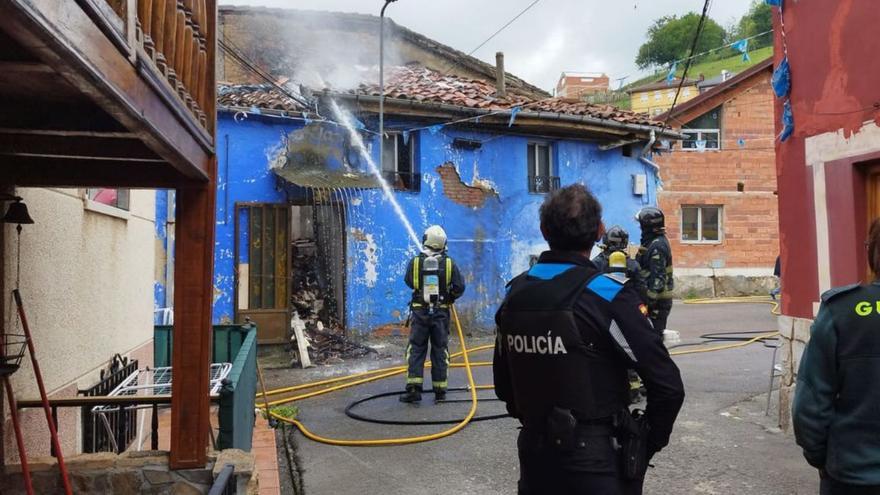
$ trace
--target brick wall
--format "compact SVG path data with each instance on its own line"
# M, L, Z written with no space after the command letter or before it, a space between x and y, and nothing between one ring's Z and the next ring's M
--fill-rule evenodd
M731 98L722 105L722 150L701 152L683 151L677 144L675 151L656 158L664 183L663 191L659 194L660 206L666 214L669 236L674 252L676 266L682 268L707 268L713 260L721 260L724 268L772 268L778 253L778 220L774 142L773 97L769 82L770 72L764 71L741 84L745 89L730 89ZM721 244L689 244L681 242L681 205L723 205ZM696 118L699 114L683 116L684 122ZM744 191L737 191L740 183Z
M461 205L471 207L482 207L488 198L497 197L497 193L488 188L469 185L465 184L461 179L459 174L454 165L449 163L436 167L436 170L440 176L443 187L443 194L448 198L454 202Z

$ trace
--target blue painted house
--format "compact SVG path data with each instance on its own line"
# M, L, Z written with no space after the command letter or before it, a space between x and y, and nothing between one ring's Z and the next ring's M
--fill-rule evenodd
M385 158L377 168L390 187L390 197L381 187L368 161L378 161L377 88L362 84L356 91L320 94L309 109L274 87L249 85L221 87L218 121L218 181L214 322L251 318L260 323L262 342L284 341L291 323L342 328L363 334L405 322L409 292L403 281L405 266L418 249L394 203L418 236L428 225L441 224L449 235L449 250L465 276L468 289L457 305L461 318L474 329L490 329L507 281L528 267L531 260L547 247L539 231L538 210L547 193L564 184L584 183L603 203L605 224L620 224L638 238L634 214L644 205L657 205L658 174L650 158L654 143L677 136L644 116L602 106L509 94L499 95L494 83L438 73L423 67L409 66L389 70L385 104ZM334 115L334 102L345 110ZM342 125L350 117L353 130Z

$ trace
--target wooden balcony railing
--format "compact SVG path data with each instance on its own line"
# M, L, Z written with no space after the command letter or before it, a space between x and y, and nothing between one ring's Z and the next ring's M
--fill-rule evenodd
M209 101L215 93L211 90L209 55L214 53L209 48L215 41L214 27L216 23L214 10L217 1L209 0L80 0L92 17L118 46L127 52L132 61L139 59L150 64L157 75L167 83L166 92L176 97L206 132L211 133L208 115L214 110L213 102Z

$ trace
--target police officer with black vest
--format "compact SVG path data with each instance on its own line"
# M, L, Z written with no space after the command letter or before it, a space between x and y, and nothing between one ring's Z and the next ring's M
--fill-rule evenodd
M405 276L405 282L412 290L410 335L406 355L408 367L405 394L400 397L400 401L411 403L420 402L423 383L423 369L430 342L432 386L435 402L444 400L448 386L447 376L449 360L448 346L450 318L449 306L464 293L465 287L464 281L456 265L446 252L447 236L442 227L435 225L427 228L423 236L423 251L409 262Z
M537 264L508 283L508 292L496 315L497 335L493 367L496 395L505 402L509 413L523 424L518 440L520 467L519 495L640 494L648 460L668 443L674 422L685 396L679 371L645 315L638 293L624 275L600 273L587 257L600 232L601 205L583 185L572 185L553 192L540 208L541 230L551 249L541 254ZM643 414L630 414L627 369L634 367L646 382L648 404Z
M656 332L662 336L667 326L667 321L671 311L674 285L672 252L669 242L665 234L665 216L660 209L653 207L647 207L640 210L636 216L641 228L641 244L636 260L641 268L642 277L647 287L647 304L649 311L649 317Z
M860 494L880 494L880 415L880 396L877 392L877 383L880 378L880 217L872 224L866 244L869 264L874 275L873 283L862 285L857 284L832 289L821 296L822 302L811 330L811 336L800 361L792 413L795 436L808 463L820 471L820 495Z

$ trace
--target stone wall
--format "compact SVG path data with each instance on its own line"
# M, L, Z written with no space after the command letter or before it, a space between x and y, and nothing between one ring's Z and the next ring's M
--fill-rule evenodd
M230 449L209 454L207 466L202 469L170 470L168 466L168 452L162 451L127 452L120 455L109 453L86 454L70 457L66 461L73 492L79 495L104 495L154 494L195 495L207 493L221 469L228 464L233 464L235 472L236 493L254 495L259 492L257 472L254 468L254 459L251 454L238 450ZM56 459L49 457L32 458L29 464L35 492L44 495L63 494ZM0 486L4 495L17 495L25 493L20 465L8 465L4 474L0 475Z
M812 320L783 315L778 317L778 328L782 341L781 354L782 376L779 385L779 425L782 430L787 432L791 431L791 409L794 396L798 368L800 364L800 360L810 336L810 329Z
M676 275L674 297L680 299L755 296L767 296L771 290L778 284L775 276L746 275Z

